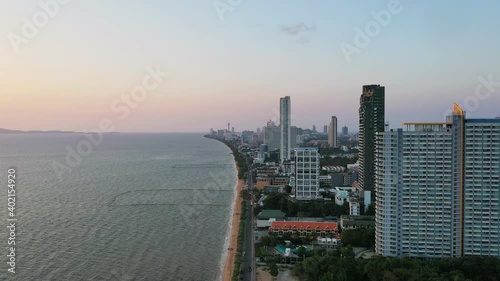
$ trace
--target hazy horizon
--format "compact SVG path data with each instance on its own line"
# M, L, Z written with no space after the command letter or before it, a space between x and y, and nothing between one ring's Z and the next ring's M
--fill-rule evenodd
M265 126L269 119L279 122L279 97L291 96L292 125L308 129L314 125L320 133L333 115L338 116L338 127L348 126L350 132L358 131L358 109L362 86L369 84L382 84L386 91L386 121L395 129L404 121L441 121L455 102L462 105L470 118L494 118L500 115L500 60L498 31L500 2L490 0L478 2L441 1L434 3L407 0L363 1L249 1L209 0L126 2L114 0L99 3L87 1L30 0L26 1L3 1L1 10L0 71L0 129L24 130L94 131L104 119L110 121L118 132L148 133L185 132L201 133L226 128L229 121L237 132ZM375 21L379 28L365 45L356 44L357 29L364 31ZM127 100L131 92L141 93L138 87L147 88L139 102ZM359 50L347 59L341 48L347 44ZM380 20L381 11L389 11L390 19Z

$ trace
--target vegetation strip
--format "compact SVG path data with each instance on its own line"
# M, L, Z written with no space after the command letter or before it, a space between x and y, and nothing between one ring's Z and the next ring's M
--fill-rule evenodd
M238 233L236 254L234 263L234 267L232 277L232 281L238 281L239 274L241 269L242 258L242 254L244 246L246 217L245 199L248 195L246 190L242 190L240 193L241 198L243 198L240 203L241 205L240 217L240 221ZM216 138L206 135L205 137L217 140L223 143L231 149L234 158L237 165L238 175L238 179L245 179L248 169L245 157L241 155L236 146L230 142L223 139Z

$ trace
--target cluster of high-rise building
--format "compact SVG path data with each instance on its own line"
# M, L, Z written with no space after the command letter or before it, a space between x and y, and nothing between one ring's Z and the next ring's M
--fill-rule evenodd
M434 257L454 257L470 255L495 256L500 258L500 123L500 119L467 119L464 111L456 105L453 114L444 122L422 122L404 123L406 129L391 130L385 123L385 87L378 85L364 85L360 100L359 119L359 182L361 190L375 190L376 228L375 251L382 256L403 256L429 258Z
M375 214L375 253L385 256L403 256L424 258L455 257L471 255L493 256L500 257L500 118L468 119L465 112L456 104L453 113L442 122L419 122L403 123L406 129L390 129L385 121L385 87L380 85L364 85L360 96L359 119L359 161L345 172L341 180L345 186L352 186L364 194L365 208L374 197ZM293 188L296 200L320 200L320 182L326 180L321 178L320 153L318 147L297 147L297 139L304 131L291 124L291 101L289 96L280 99L280 124L269 121L262 131L263 138L259 153L263 155L279 150L278 160L281 164L281 170L290 177L289 183ZM328 146L335 148L339 146L337 116L332 116L329 125L323 127L323 133L328 133ZM353 216L359 214L359 201L353 200L350 204ZM243 139L255 139L255 134L243 132ZM219 135L231 134L228 123L228 130L213 132ZM342 127L342 135L349 135L348 127ZM325 179L331 182L338 180L332 177Z

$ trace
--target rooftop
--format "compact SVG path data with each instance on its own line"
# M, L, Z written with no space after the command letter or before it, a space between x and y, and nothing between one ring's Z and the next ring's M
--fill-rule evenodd
M276 221L271 223L270 231L271 230L278 229L301 230L313 230L317 231L332 230L337 230L337 223L333 222L300 222L280 221Z
M342 215L341 218L343 220L361 221L375 221L375 216L362 215L358 216L348 215Z
M280 218L285 218L286 216L286 214L285 213L280 211L281 210L275 210L269 209L267 210L263 210L257 215L257 219L261 219Z

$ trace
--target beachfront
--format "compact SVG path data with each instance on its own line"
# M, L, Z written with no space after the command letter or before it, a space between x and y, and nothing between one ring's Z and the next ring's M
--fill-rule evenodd
M240 193L243 189L245 184L244 180L238 180L236 192L238 193L235 198L234 207L232 213L232 222L230 232L229 242L227 251L228 251L226 258L222 275L222 281L230 281L234 270L234 265L237 247L237 243L239 227L240 221L241 203L243 199Z

